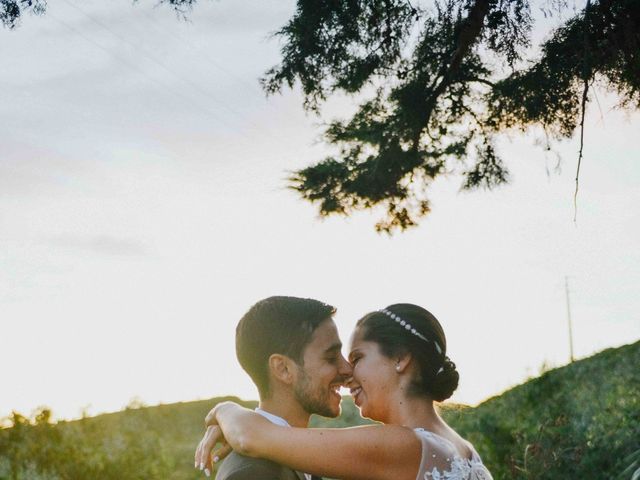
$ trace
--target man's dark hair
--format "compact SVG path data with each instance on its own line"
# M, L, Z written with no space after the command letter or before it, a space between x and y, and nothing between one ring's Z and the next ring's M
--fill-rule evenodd
M236 352L239 363L250 376L258 388L261 399L269 398L270 392L268 359L273 354L286 355L300 365L303 365L303 353L315 330L322 322L330 318L336 311L335 307L326 304L317 300L283 296L273 296L257 302L241 319L236 328Z

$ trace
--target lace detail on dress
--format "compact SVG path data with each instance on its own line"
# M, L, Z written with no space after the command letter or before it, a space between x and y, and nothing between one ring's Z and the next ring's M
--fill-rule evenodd
M491 475L483 464L457 456L451 462L451 470L441 471L434 467L432 471L428 471L424 473L424 480L492 480Z
M415 429L423 444L422 459L421 465L417 480L493 480L488 470L483 464L479 456L471 446L472 458L464 458L458 454L452 443L446 439L423 429Z

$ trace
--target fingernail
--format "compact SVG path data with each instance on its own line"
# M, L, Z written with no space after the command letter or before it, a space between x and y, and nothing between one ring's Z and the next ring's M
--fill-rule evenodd
M199 469L202 470L204 469L204 463L200 463Z
M207 477L211 476L210 475L210 473L208 469L205 469L204 472Z
M213 458L213 462L216 463L219 461L219 456L214 456Z

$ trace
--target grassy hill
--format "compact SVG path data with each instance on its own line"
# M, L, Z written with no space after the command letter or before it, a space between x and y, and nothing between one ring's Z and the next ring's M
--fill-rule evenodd
M548 372L485 402L475 408L460 409L447 412L447 420L475 445L497 479L607 479L620 478L631 479L632 472L622 472L636 460L632 470L640 469L640 342L614 349L609 349L591 357Z
M640 466L640 342L619 348L607 350L584 360L546 373L485 402L477 407L451 406L443 408L443 413L449 422L475 445L496 479L588 479L631 478L633 471ZM234 397L226 397L203 401L127 409L120 412L55 424L49 423L49 412L43 411L35 418L28 419L16 414L9 420L13 427L0 430L0 480L5 480L156 479L186 480L204 478L192 468L193 451L203 431L202 422L205 414L216 402ZM332 420L313 417L312 425L342 426L363 423L350 399L344 399L342 417ZM245 402L250 407L256 402Z

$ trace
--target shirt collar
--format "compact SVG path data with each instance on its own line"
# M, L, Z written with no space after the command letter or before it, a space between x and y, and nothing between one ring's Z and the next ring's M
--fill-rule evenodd
M283 426L290 427L290 424L283 418L266 411L256 407L255 412L261 415L273 423L277 425ZM304 473L305 480L312 480L311 474Z
M268 419L268 420L277 425L290 427L290 425L286 420L278 416L259 408L256 408L255 411L257 413Z

